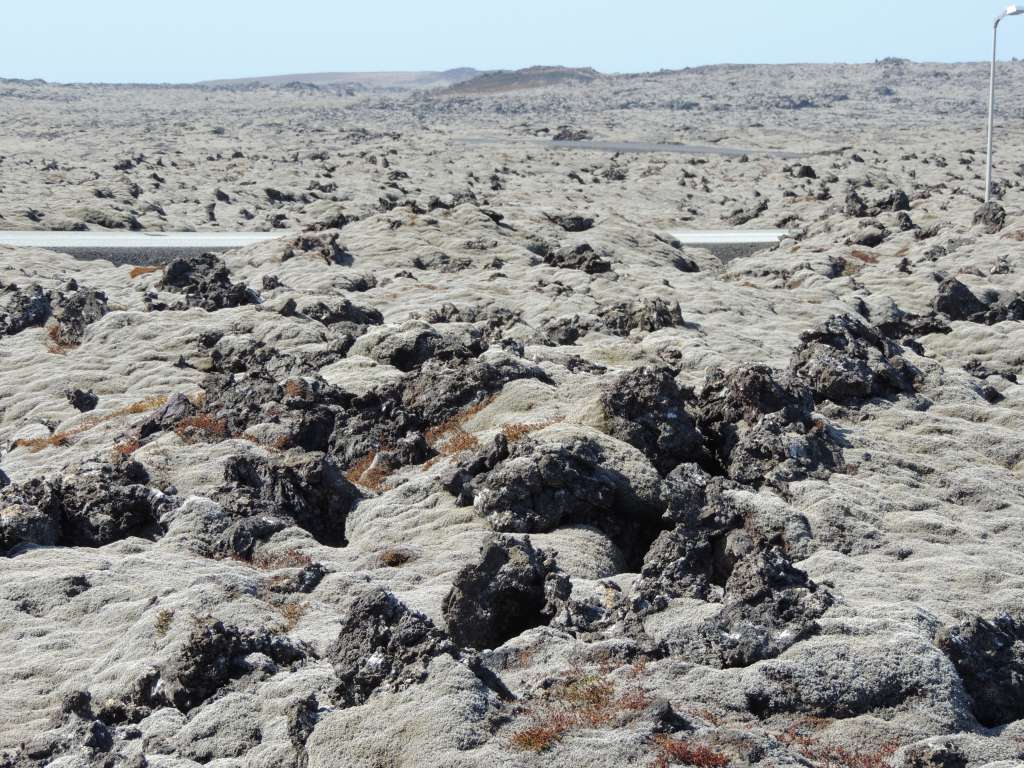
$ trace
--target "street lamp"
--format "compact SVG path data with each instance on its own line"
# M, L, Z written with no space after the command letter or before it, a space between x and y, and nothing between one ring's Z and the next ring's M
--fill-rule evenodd
M992 61L991 67L988 124L985 202L990 202L992 189L992 155L993 133L995 87L996 53L997 34L999 23L1006 17L1024 14L1024 5L1010 5L996 18L993 27L993 38Z

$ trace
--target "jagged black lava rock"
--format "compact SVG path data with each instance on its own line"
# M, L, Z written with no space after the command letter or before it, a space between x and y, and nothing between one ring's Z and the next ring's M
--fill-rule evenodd
M164 290L184 294L184 302L186 307L197 307L210 311L258 303L259 299L257 294L245 286L231 282L229 270L221 259L214 253L206 253L201 255L184 257L175 259L168 264L159 285Z
M99 547L130 536L154 539L160 535L159 518L167 503L165 496L145 485L149 479L142 465L133 461L123 461L116 464L103 463L84 467L62 478L48 479L37 478L23 484L14 484L0 490L0 504L8 513L0 517L0 551L7 551L20 544Z
M290 451L275 459L260 459L250 456L233 456L225 466L226 485L218 494L233 512L248 518L263 516L279 518L305 529L320 543L330 546L345 545L345 520L350 510L361 497L359 490L345 478L342 471L330 456L315 452Z
M576 246L563 248L548 254L544 257L545 263L551 266L566 269L574 269L583 271L589 274L598 274L611 271L611 262L606 258L600 255L586 242Z
M487 397L497 394L508 382L523 379L532 379L548 384L553 384L542 369L510 356L493 358L489 361L471 359L465 360L459 359L448 362L429 360L405 380L402 392L402 402L406 409L417 414L424 424L437 425L454 416L468 407L483 402Z
M67 400L74 408L80 412L89 412L95 409L98 402L98 397L90 390L83 390L76 388L65 389L63 394Z
M58 324L54 341L61 346L75 346L81 343L87 326L103 317L108 311L107 297L103 292L82 287L70 295L61 297L58 308L54 314Z
M954 277L947 277L939 285L934 305L935 311L954 321L958 320L990 325L1009 320L1024 320L1024 297L1018 294L1004 300L992 291L984 293L984 300L975 295L967 286Z
M23 289L15 284L0 284L0 336L15 334L27 328L43 326L52 313L50 296L37 284L33 284Z
M214 695L231 680L242 676L249 671L244 658L254 652L263 653L279 665L291 665L305 658L307 653L285 636L272 635L265 630L246 631L218 621L200 623L193 628L180 651L160 667L159 674L159 691L153 696L157 703L164 703L187 713L200 705Z
M432 359L443 361L473 358L484 352L488 347L481 328L474 326L467 327L463 333L448 332L442 333L429 326L385 335L370 351L370 355L381 362L385 362L404 372L412 371Z
M398 690L426 679L428 665L433 658L446 654L454 657L457 652L451 640L424 615L410 610L391 593L376 586L356 598L342 624L337 638L326 653L340 681L339 692L343 701L349 706L363 704L375 690L383 686L390 690Z
M568 232L582 232L591 229L594 225L594 219L576 214L545 214L546 218L551 222Z
M671 302L659 297L652 298L646 297L635 301L618 303L600 308L598 314L604 325L604 329L610 334L626 337L634 330L651 332L670 327L684 327L684 322L678 302Z
M994 727L1024 718L1024 620L1008 614L1001 614L990 620L978 617L965 621L961 625L940 630L936 638L936 644L953 662L972 701L974 715L981 724L987 727Z
M706 459L705 441L693 418L686 410L688 402L692 404L692 393L681 391L669 368L645 366L630 371L617 378L604 392L601 397L608 433L631 444L643 452L663 475L682 462L698 462Z
M534 549L528 537L519 538L508 535L493 535L482 545L479 563L466 566L456 575L453 585L443 602L443 611L449 636L459 646L483 650L494 648L533 627L545 624L553 617L558 601L567 598L569 590L567 578L558 572L554 558L542 550Z
M680 641L670 643L670 652L695 663L723 668L748 666L758 661L775 657L796 643L818 631L817 620L833 603L831 595L808 578L806 573L794 567L780 550L773 548L766 551L756 551L740 559L734 567L725 585L725 603L718 616L702 625L700 630Z
M786 374L779 374L767 366L755 365L730 370L712 369L707 373L704 386L698 398L698 424L727 476L736 481L756 485L766 482L787 482L812 475L823 476L841 464L841 456L826 425L813 417L814 400L810 390Z
M865 399L913 392L921 373L903 358L901 347L850 315L837 315L829 318L817 328L801 334L800 344L794 352L790 362L790 372L811 389L816 400L830 400L837 403L853 403Z
M661 514L663 510L659 500L640 498L628 477L608 467L600 445L590 438L580 438L566 444L538 443L522 440L510 450L508 457L472 484L475 506L496 531L520 533L548 532L565 525L586 524L599 528L612 539L630 562L639 563L645 551L662 527Z
M359 306L346 299L333 299L328 302L316 301L299 307L302 314L328 326L336 326L341 325L355 336L361 335L369 325L379 325L383 323L383 316L378 310Z

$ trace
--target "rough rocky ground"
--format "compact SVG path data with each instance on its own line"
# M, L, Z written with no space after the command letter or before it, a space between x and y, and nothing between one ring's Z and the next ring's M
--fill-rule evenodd
M1016 766L1024 760L1024 389L1024 219L1021 215L1021 64L1007 64L997 206L981 210L984 68L883 62L855 67L725 68L599 79L587 85L489 96L375 93L352 97L318 89L204 89L0 84L0 227L283 228L302 231L256 247L142 270L43 251L0 247L0 397L0 747L7 765L424 766ZM460 145L457 137L548 138L565 131L605 138L804 150L803 159L569 152L538 143ZM796 235L777 249L729 262L672 243L669 228L788 226Z

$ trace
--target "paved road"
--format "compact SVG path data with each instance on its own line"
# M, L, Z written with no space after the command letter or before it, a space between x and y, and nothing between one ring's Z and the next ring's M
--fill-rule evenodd
M144 266L163 264L177 257L212 251L225 251L295 234L282 230L271 232L109 232L91 231L79 232L30 230L32 231L0 231L0 245L41 248L66 253L82 259L105 259L117 264L128 264Z
M95 232L32 231L0 231L0 245L41 248L67 253L82 259L107 259L116 264L148 265L164 263L176 257L193 253L229 250L296 234L282 230L267 232ZM718 254L726 261L779 242L787 233L783 230L734 229L730 230L686 230L670 232L671 236L682 244L703 247Z
M716 155L736 157L745 155L784 158L796 158L806 156L810 153L785 150L761 149L747 149L710 145L696 145L669 143L630 142L622 141L555 141L542 139L494 138L458 138L453 140L459 143L474 145L479 144L522 144L544 148L567 150L582 150L629 153L650 153L655 152L700 155Z

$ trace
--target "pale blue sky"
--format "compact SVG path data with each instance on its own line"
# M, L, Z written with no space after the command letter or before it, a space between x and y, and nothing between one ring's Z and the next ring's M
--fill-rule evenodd
M0 77L40 77L51 81L168 82L319 71L420 70L471 66L482 69L515 68L537 64L589 65L605 72L642 71L726 62L794 62L869 61L891 55L926 61L985 60L989 54L991 21L1003 5L983 0L585 0L203 0L3 0L0 27ZM1003 29L1001 54L1006 58L1024 55L1024 19L1013 19Z

